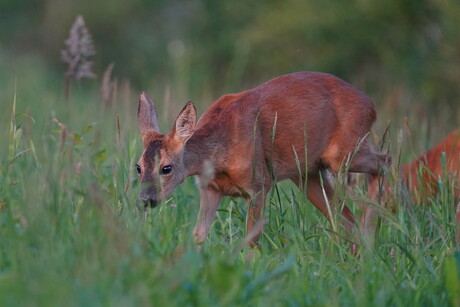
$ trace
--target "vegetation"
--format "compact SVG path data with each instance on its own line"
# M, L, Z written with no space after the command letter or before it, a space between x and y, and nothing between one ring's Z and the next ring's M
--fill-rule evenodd
M352 255L349 242L331 231L329 224L291 183L274 186L264 214L268 219L259 249L251 250L244 245L246 206L242 200L225 198L202 251L197 253L191 235L198 209L198 191L192 178L183 183L169 200L156 209L145 213L136 199L140 188L134 168L142 149L136 118L138 92L145 88L159 104L162 127L165 131L189 97L196 102L200 113L222 93L242 90L282 73L295 70L320 70L337 74L372 96L379 112L375 141L391 121L389 144L395 167L401 162L407 162L457 127L460 118L458 96L459 35L456 23L460 8L454 1L353 1L353 5L332 1L230 1L142 1L80 2L49 0L24 4L19 1L0 1L0 39L11 44L0 46L0 209L0 306L97 305L180 305L405 306L460 306L460 226L455 218L454 182L440 181L440 195L419 202L406 193L395 193L390 201L398 210L383 209L373 246L359 246L359 256ZM95 43L94 69L97 79L74 80L68 102L65 98L65 66L58 57L76 15L82 15ZM363 186L348 194L339 188L338 197L359 214L359 204L367 201Z

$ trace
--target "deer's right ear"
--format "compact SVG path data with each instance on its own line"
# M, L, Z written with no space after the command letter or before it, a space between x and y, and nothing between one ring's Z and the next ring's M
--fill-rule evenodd
M138 117L139 125L141 132L143 136L150 132L155 132L159 134L158 114L153 102L148 96L145 92L142 92L139 97L138 112Z
M176 120L175 125L173 131L174 138L182 143L184 143L190 138L193 133L196 123L196 110L192 102L188 101L178 116Z

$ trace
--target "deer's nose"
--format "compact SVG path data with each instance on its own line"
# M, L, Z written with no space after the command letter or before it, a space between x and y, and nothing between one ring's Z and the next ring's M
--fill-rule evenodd
M148 200L144 200L144 206L146 207L155 208L158 204L159 202L157 200L151 199L146 199Z

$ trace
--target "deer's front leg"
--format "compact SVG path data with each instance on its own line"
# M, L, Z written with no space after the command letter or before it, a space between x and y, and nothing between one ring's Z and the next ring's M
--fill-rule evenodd
M223 195L211 188L207 187L202 189L200 193L200 209L198 215L197 222L195 228L193 232L194 236L196 242L203 242L206 238L213 219L216 213L217 209Z
M248 205L249 207L247 221L247 237L248 243L251 248L255 247L260 236L263 230L263 224L266 222L260 217L264 207L267 193L267 190L261 191L250 201L248 199Z

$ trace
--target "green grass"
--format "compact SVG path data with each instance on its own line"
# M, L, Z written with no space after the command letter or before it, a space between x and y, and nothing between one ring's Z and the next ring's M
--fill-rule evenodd
M16 92L11 83L2 97L3 120L0 129L0 306L88 306L109 305L132 306L206 306L210 305L275 306L460 306L460 263L459 242L455 241L455 205L452 195L452 187L445 183L441 195L430 201L432 206L415 206L409 195L397 194L392 201L399 207L396 213L386 212L377 227L375 246L371 248L361 247L359 258L351 254L348 242L333 234L328 223L293 185L283 182L273 190L264 212L268 220L258 251L244 247L246 209L244 201L230 198L224 200L201 252L196 252L191 233L198 210L198 192L193 179L189 179L177 189L171 200L146 214L138 210L137 194L140 188L134 172L134 166L141 152L142 146L135 118L136 98L107 110L101 109L97 95L76 88L69 104L61 101L62 94L52 90L42 90L50 80L42 80L33 87L37 92L25 88L23 79L19 79ZM357 213L364 194L359 188L352 197L344 197L344 201ZM65 137L62 129L52 118L56 118L67 127ZM117 130L117 115L120 125Z

